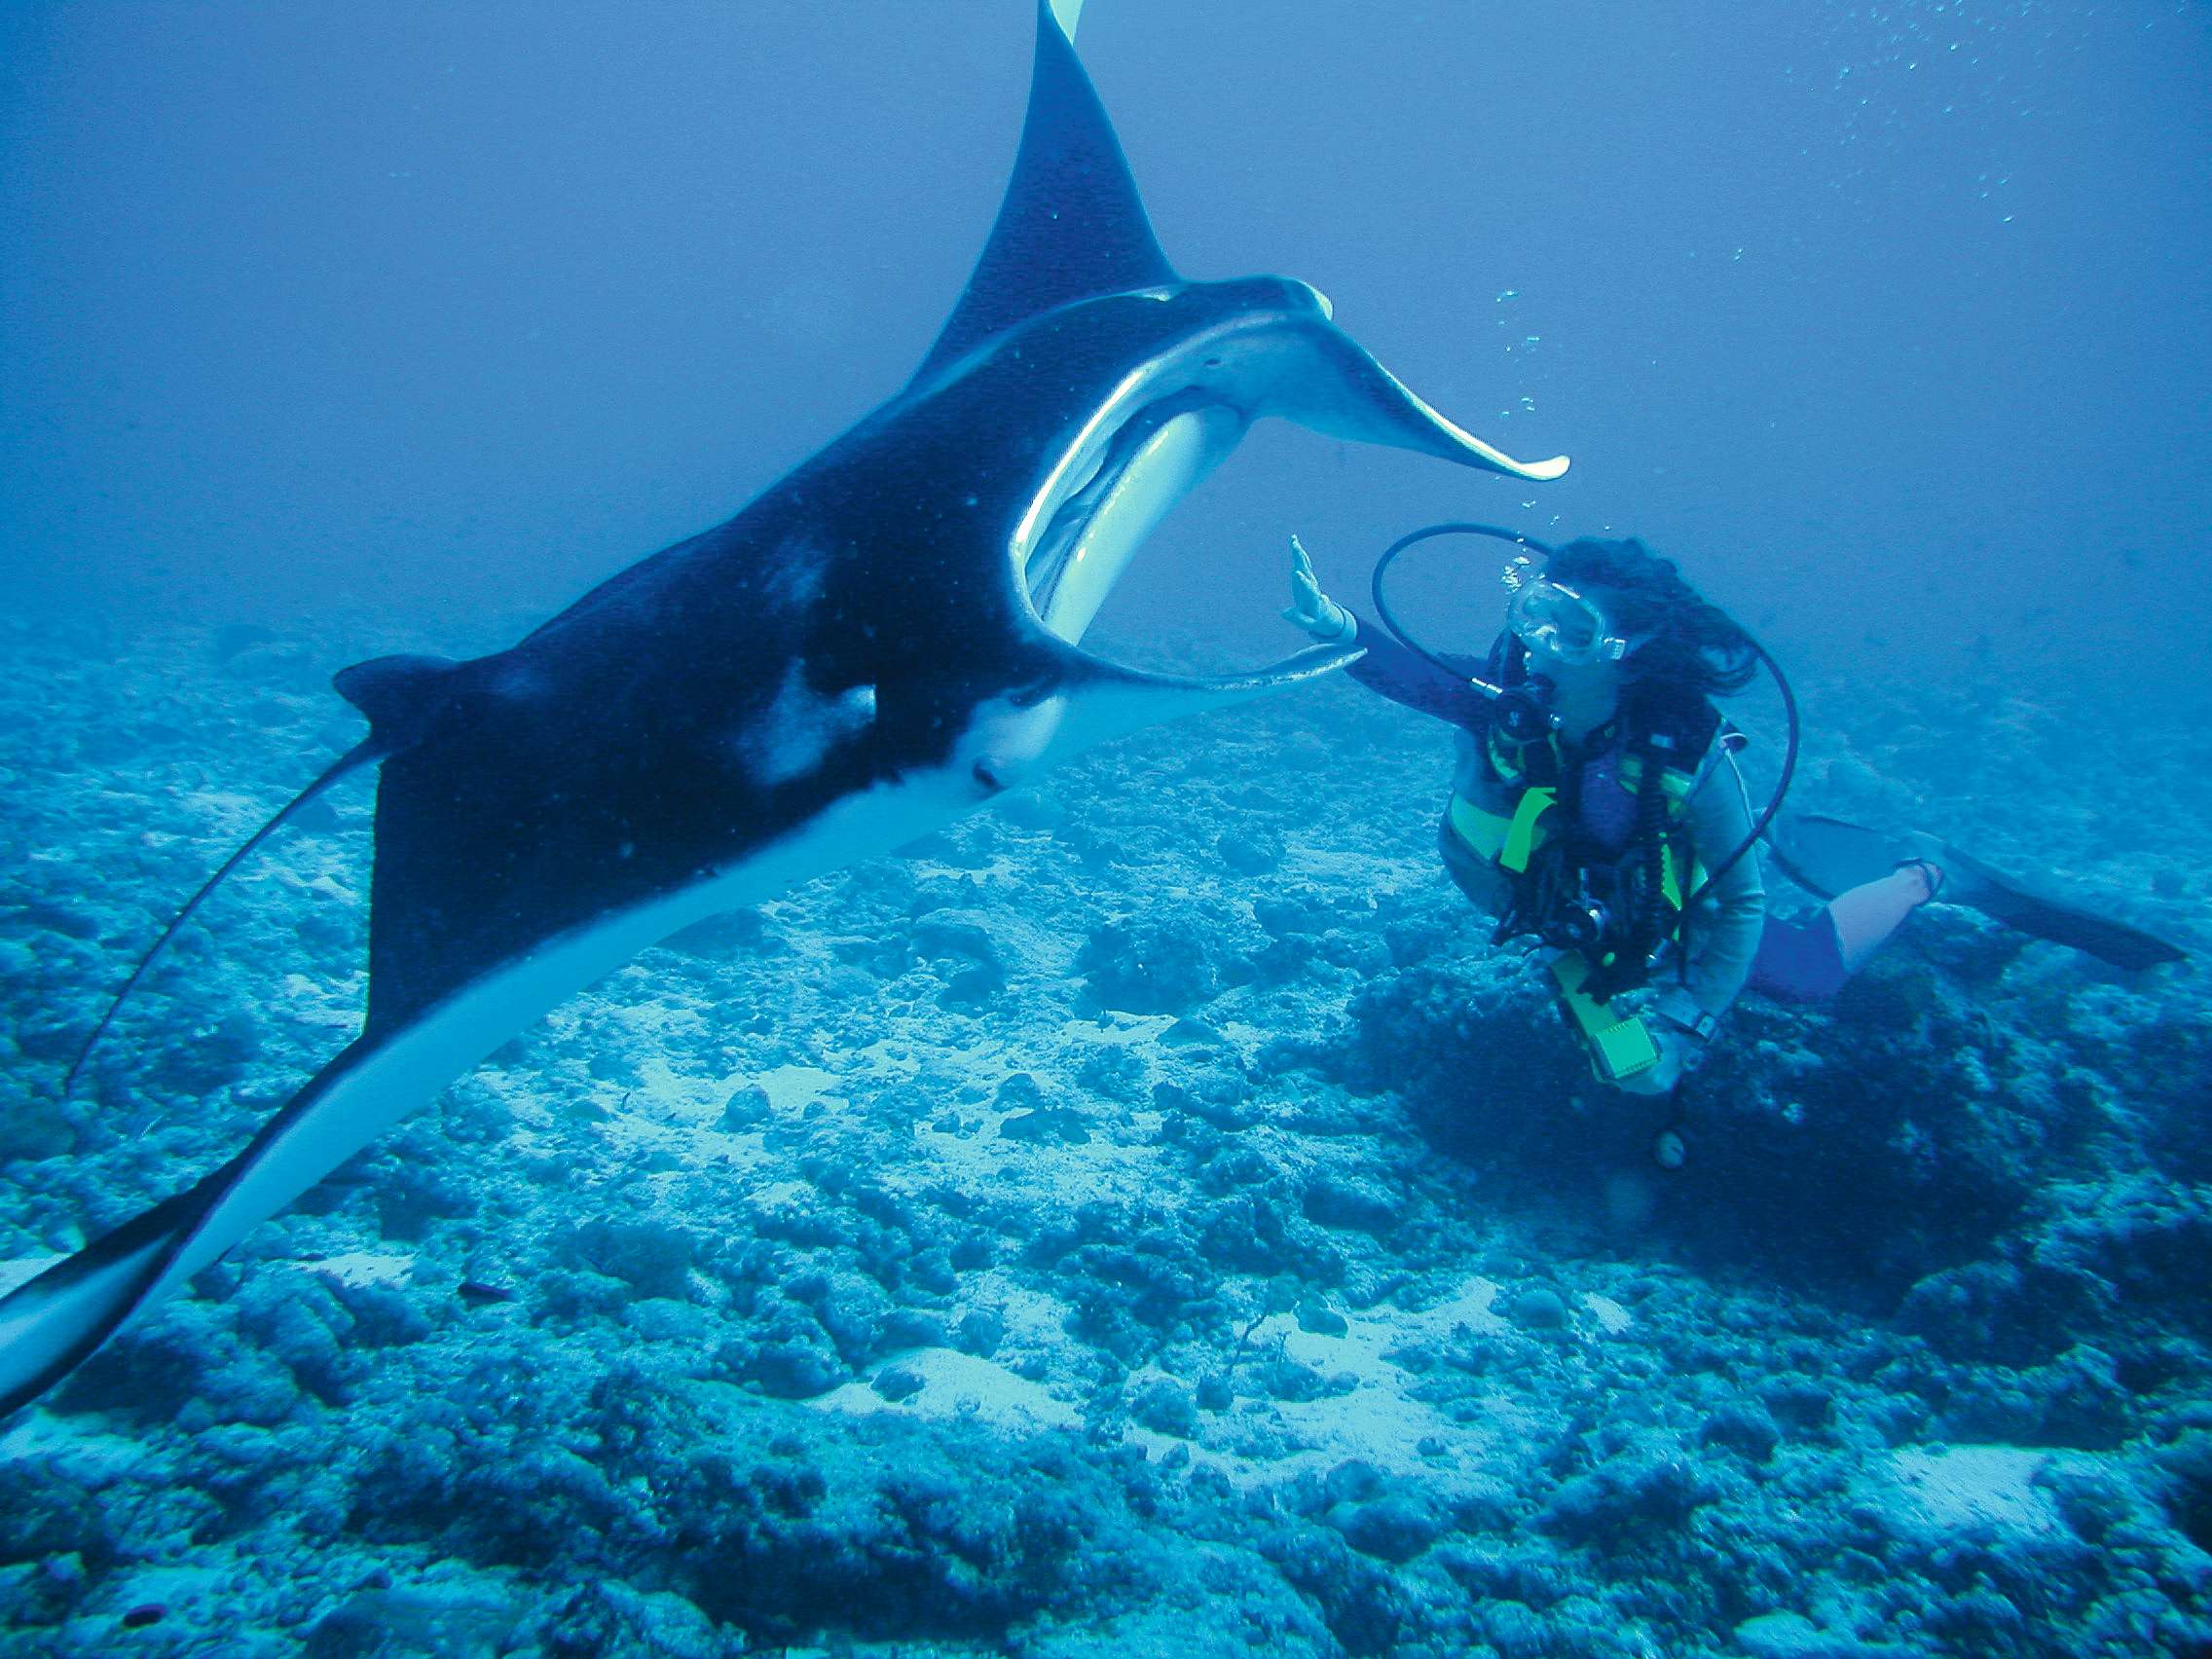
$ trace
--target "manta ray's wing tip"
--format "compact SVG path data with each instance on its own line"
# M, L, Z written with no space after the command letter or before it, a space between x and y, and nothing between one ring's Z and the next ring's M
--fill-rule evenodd
M1567 456L1556 456L1542 461L1523 461L1478 439L1466 438L1459 458L1467 463L1530 482L1548 482L1559 478L1568 470L1571 461Z

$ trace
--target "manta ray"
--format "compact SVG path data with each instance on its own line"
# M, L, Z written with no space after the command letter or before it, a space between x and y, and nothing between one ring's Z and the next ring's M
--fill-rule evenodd
M1354 660L1357 648L1312 647L1257 674L1208 679L1141 672L1085 651L1084 632L1147 535L1265 417L1530 481L1558 477L1566 458L1525 464L1470 435L1417 397L1335 324L1326 299L1295 278L1185 281L1162 256L1113 129L1073 49L1078 0L1040 0L1030 95L1015 164L985 249L942 332L905 387L723 523L625 569L509 648L472 660L387 657L341 671L334 686L368 719L369 734L233 855L177 920L304 802L345 774L377 765L367 998L360 1035L300 1088L240 1154L199 1182L52 1266L0 1301L0 1414L31 1402L138 1314L564 999L680 928L896 847L977 808L1056 759L1116 734L1310 681Z

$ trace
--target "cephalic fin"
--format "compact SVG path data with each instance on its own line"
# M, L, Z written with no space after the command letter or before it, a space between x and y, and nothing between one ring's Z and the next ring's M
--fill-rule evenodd
M1180 675L1131 668L1070 645L1061 648L1074 667L1069 678L1064 730L1056 734L1055 753L1072 753L1153 724L1226 707L1316 681L1352 663L1365 654L1364 645L1314 645L1269 666L1246 672L1215 676Z

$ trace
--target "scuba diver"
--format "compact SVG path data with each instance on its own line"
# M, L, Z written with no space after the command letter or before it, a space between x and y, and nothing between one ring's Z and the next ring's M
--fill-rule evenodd
M1831 997L1919 907L1941 898L2131 969L2178 959L2185 953L2135 929L2047 899L1928 834L1886 835L1840 820L1804 815L1776 820L1796 754L1796 715L1787 682L1749 634L1638 540L1579 539L1554 549L1486 525L1431 526L1399 540L1377 566L1374 600L1389 631L1367 623L1323 593L1305 548L1292 537L1291 606L1282 613L1319 642L1366 646L1346 672L1369 689L1455 726L1455 776L1439 832L1445 868L1473 903L1498 918L1493 942L1530 935L1549 947L1560 1005L1601 1080L1630 1093L1668 1094L1698 1065L1720 1019L1746 987L1795 1002ZM1410 544L1439 535L1493 535L1521 549L1505 572L1506 624L1485 659L1431 654L1402 634L1383 600L1382 572ZM1714 703L1750 685L1763 661L1782 692L1792 731L1780 787L1756 815L1734 756L1745 740ZM1770 915L1754 845L1764 835L1783 870L1826 903L1796 916ZM1653 1150L1663 1164L1678 1164L1682 1143L1670 1129Z

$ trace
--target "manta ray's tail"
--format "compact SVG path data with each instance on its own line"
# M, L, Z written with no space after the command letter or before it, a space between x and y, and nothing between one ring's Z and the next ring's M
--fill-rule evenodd
M191 1187L147 1210L0 1297L0 1421L46 1391L148 1306L221 1257L241 1235L385 1129L407 1109L436 1091L377 1076L374 1062L390 1051L373 1043L357 1042L336 1055L259 1131L243 1151ZM336 1099L336 1113L315 1113Z
M387 756L390 745L374 734L331 764L240 844L190 898L144 951L82 1045L64 1076L61 1088L65 1095L72 1089L93 1051L161 951L227 876L307 804L347 775Z

